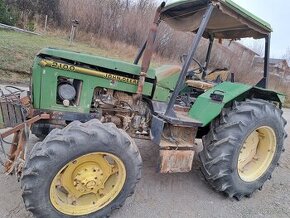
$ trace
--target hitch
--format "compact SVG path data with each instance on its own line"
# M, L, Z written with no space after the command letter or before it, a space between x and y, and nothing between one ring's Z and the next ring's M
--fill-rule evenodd
M0 153L2 153L5 159L3 160L0 156L0 162L5 168L5 173L9 174L13 174L13 171L20 178L22 170L26 156L26 144L29 138L29 134L31 125L36 122L40 120L46 119L46 120L51 118L51 115L44 113L33 116L33 110L28 92L17 87L10 86L6 86L4 89L0 89L0 128L11 128L6 131L0 134ZM11 143L5 140L7 137L13 135L13 139ZM5 149L5 145L10 145L10 149Z
M5 161L0 160L3 165L4 163L5 171L7 174L11 174L15 171L16 175L20 176L26 156L26 144L29 138L29 133L31 125L36 122L40 120L47 119L45 120L50 119L50 115L45 113L44 114L38 115L18 125L13 128L8 130L0 135L1 152L3 153L6 159ZM12 143L5 141L4 139L13 134L14 134L13 138ZM10 144L10 149L7 155L4 146L6 144Z

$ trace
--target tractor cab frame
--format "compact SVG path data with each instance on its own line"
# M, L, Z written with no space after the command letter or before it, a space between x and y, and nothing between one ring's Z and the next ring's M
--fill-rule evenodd
M176 87L171 97L164 116L171 117L176 117L173 111L173 108L177 97L184 86L187 74L200 42L203 37L208 39L209 43L204 64L203 65L203 72L206 72L210 59L214 39L222 40L223 39L238 40L238 39L251 37L255 39L265 39L264 64L264 69L263 78L255 85L264 89L268 88L268 70L270 50L270 44L272 28L268 23L262 20L230 0L174 0L165 5L164 1L157 10L155 15L154 24L150 31L148 38L139 51L133 63L137 65L144 51L142 66L145 71L149 66L156 37L157 27L162 20L175 30L195 33L193 40L186 59L184 62Z

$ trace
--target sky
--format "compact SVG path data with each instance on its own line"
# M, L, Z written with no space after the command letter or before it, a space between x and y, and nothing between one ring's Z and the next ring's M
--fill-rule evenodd
M276 58L280 58L286 53L286 49L290 47L290 12L289 14L290 6L290 0L274 0L276 1L270 0L232 0L254 14L259 17L271 24L273 31L271 38L271 57Z
M232 0L235 2L257 16L261 18L267 22L271 24L273 31L271 41L271 51L270 56L273 58L281 58L286 52L287 48L290 48L290 12L289 14L290 6L290 1L288 0ZM244 44L252 44L252 41L246 42ZM263 42L257 42L264 45L264 39ZM162 0L157 1L161 2Z

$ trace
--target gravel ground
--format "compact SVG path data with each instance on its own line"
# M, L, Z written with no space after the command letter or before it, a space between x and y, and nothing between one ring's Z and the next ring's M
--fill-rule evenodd
M142 218L148 217L152 218L185 217L246 217L277 217L281 218L286 217L290 217L290 174L290 136L286 142L286 151L281 158L280 165L273 174L273 179L265 184L263 190L255 193L251 199L245 198L238 202L227 198L211 189L203 180L198 170L198 163L194 165L193 172L182 174L174 174L162 175L155 172L157 156L157 147L147 141L137 141L144 163L142 179L138 185L135 194L127 200L125 205L110 217L117 218L137 217ZM0 217L18 218L31 217L29 213L25 211L21 196L20 186L14 176L6 176L2 174L0 176ZM285 109L284 116L290 124L290 110ZM38 140L33 136L29 144L33 144ZM290 131L290 125L286 126L288 134Z

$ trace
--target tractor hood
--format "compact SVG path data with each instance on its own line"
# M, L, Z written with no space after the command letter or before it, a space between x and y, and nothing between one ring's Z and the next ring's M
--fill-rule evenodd
M266 22L251 13L230 0L170 0L163 9L161 15L161 19L170 25L174 29L181 31L187 31L196 32L198 29L202 18L209 4L213 4L215 7L204 34L204 38L209 38L211 35L216 38L232 39L236 39L249 37L258 38L263 38L271 32L272 32L271 26Z
M136 75L140 75L141 69L141 67L137 65L132 64L118 60L106 58L98 56L80 53L78 52L68 51L59 49L51 48L45 48L40 51L38 55L40 57L52 57L65 60L65 61L69 61L74 62L85 64L92 66L96 66L102 68L108 69L113 71L117 71L121 73L131 74ZM155 77L155 70L151 69L148 70L147 78L154 79Z

